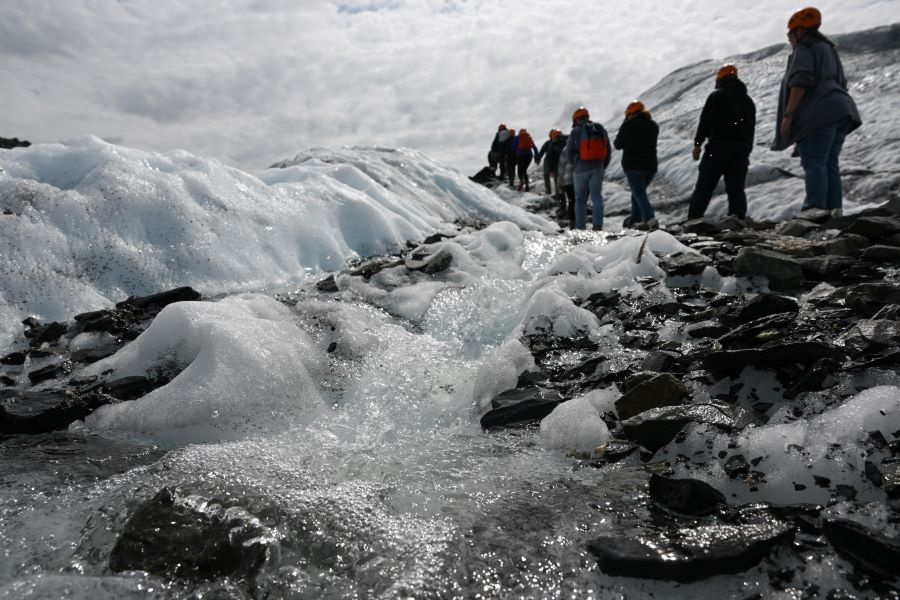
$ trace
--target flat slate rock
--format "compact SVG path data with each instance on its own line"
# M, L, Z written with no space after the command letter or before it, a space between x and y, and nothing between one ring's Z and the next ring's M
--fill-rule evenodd
M626 437L650 450L655 451L669 443L684 426L690 423L703 423L715 426L729 431L742 429L751 424L759 424L759 419L751 412L731 404L710 402L675 406L666 406L645 411L636 416L623 420L621 424Z
M689 478L679 479L653 474L649 481L649 492L651 500L656 504L670 511L684 515L703 516L713 513L722 505L727 504L725 496L706 482Z
M888 537L879 531L870 529L859 523L848 519L826 519L823 524L826 537L838 553L863 570L884 577L892 578L897 576L900 571L900 539Z
M704 368L712 373L725 374L736 374L746 367L752 366L765 368L799 364L810 365L821 359L828 359L839 362L844 360L844 351L830 344L816 341L802 341L800 342L790 342L757 349L742 349L711 352L704 357L702 363Z
M0 391L0 433L35 434L44 433L68 427L74 421L83 419L100 406L117 401L104 394L94 392L82 395L76 395L60 390L30 391L24 390L6 389Z
M792 526L778 522L757 524L737 525L713 525L679 529L665 533L659 532L636 532L632 534L605 535L597 538L589 544L588 549L597 558L600 569L610 575L689 582L708 578L719 574L738 573L754 566L776 546L790 539L795 531Z
M480 422L483 429L487 430L505 427L526 425L539 421L551 413L555 407L564 400L558 391L533 386L504 392L492 399L492 408L482 416Z

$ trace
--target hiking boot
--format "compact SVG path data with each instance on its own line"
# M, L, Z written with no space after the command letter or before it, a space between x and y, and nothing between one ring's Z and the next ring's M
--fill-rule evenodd
M632 225L632 229L640 231L648 231L649 227L647 222L637 222Z
M646 223L648 230L652 231L655 230L659 229L659 225L658 221L655 217L650 219L646 222Z
M836 208L831 210L831 217L840 217L844 214L841 208Z

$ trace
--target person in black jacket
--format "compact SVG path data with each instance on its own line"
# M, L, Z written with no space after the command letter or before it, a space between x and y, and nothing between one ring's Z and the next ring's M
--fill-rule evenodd
M694 142L693 159L700 160L702 143L708 139L699 167L698 179L691 198L688 219L702 218L707 208L719 179L723 176L728 200L728 213L742 219L746 218L747 204L745 190L745 181L754 138L756 119L756 109L744 83L738 79L737 67L727 63L718 70L716 78L716 89L708 97L701 114Z
M641 228L652 229L658 228L658 223L647 193L647 188L657 172L657 143L659 128L641 101L634 101L628 105L625 111L625 119L621 125L614 141L614 147L623 151L622 166L631 191L631 212L624 225Z

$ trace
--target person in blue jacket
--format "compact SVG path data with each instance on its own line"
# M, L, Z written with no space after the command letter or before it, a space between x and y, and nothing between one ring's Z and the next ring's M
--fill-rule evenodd
M839 214L842 209L842 189L839 165L839 157L846 135L860 126L862 122L856 105L848 92L848 85L841 61L834 44L819 31L822 20L821 12L812 6L793 13L788 22L788 38L793 50L781 85L776 123L776 133L772 149L783 150L795 143L805 175L805 198L801 210L813 208L827 209Z
M589 194L592 202L592 221L594 230L602 230L604 211L602 189L604 174L610 160L611 148L607 132L602 125L591 121L588 110L582 106L573 111L573 127L567 141L566 149L573 166L575 201L575 229L586 229L587 213L587 199Z

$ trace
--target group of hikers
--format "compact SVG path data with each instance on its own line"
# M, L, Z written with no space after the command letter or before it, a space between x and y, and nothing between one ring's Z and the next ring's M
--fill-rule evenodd
M592 205L592 225L595 230L603 229L603 181L613 147L622 151L622 167L631 192L631 210L623 226L644 230L659 228L647 190L658 169L657 146L659 127L641 101L633 101L625 108L625 117L612 144L604 127L591 119L587 109L581 106L572 113L572 128L568 134L553 128L539 150L527 129L514 130L500 123L488 154L489 170L514 186L518 174L518 190L531 190L527 171L532 161L542 162L545 190L560 202L560 216L566 216L571 228L586 229L588 196ZM834 43L819 30L823 19L819 10L810 6L796 12L788 19L788 39L792 50L780 88L775 137L770 149L783 150L794 145L805 175L805 198L801 210L817 208L840 214L843 198L838 160L846 135L863 124L856 106L848 92L847 79ZM714 90L705 101L693 141L692 158L699 161L698 175L688 209L688 219L703 218L719 180L724 178L729 214L745 220L747 211L745 184L756 126L756 108L734 64L726 64L716 71Z

